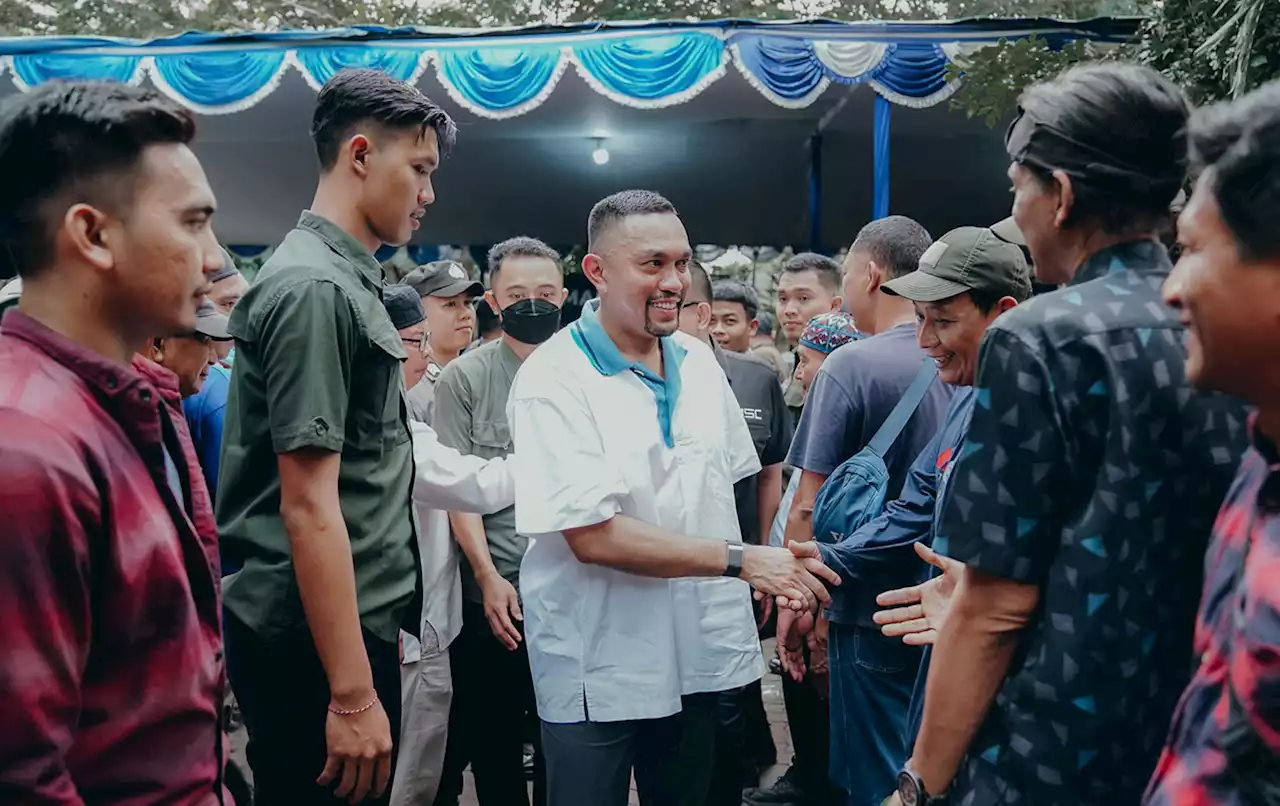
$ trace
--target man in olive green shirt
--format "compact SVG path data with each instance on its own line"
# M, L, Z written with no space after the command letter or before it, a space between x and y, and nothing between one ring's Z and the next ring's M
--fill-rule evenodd
M383 275L373 253L382 243L405 244L434 196L430 177L454 135L454 123L415 88L375 70L341 71L319 93L312 128L322 173L313 203L265 265L230 319L237 357L227 402L217 514L220 537L245 562L225 584L227 666L250 736L248 752L260 805L362 801L385 803L399 725L400 687L397 641L400 623L418 625L421 598L412 492L413 462L400 363L406 353L382 303Z
M524 647L518 591L520 566L529 540L516 532L514 506L485 517L464 513L449 513L452 530L466 560L460 566L464 598L462 630L450 649L454 688L444 774L436 806L453 806L461 793L463 771L470 762L480 805L528 803L522 766L526 716L536 712L528 655ZM518 369L534 348L556 332L566 292L559 254L538 239L517 236L492 247L488 256L490 287L485 300L500 315L503 337L466 353L445 367L435 387L435 425L441 444L487 459L510 455L513 446L505 407ZM545 776L540 757L535 756L534 806L543 804Z

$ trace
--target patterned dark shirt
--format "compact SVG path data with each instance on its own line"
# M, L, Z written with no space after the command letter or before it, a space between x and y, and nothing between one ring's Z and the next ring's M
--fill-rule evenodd
M1162 245L1146 240L1119 245L1094 255L1081 267L1072 285L1019 306L994 322L981 344L975 410L956 468L935 548L985 573L1040 587L1040 606L1024 630L1011 667L955 781L957 804L1121 804L1138 802L1159 754L1177 698L1190 676L1192 626L1212 522L1248 442L1244 405L1223 396L1197 393L1184 380L1184 327L1159 294L1171 266Z
M1167 743L1144 802L1153 806L1239 806L1269 802L1255 788L1259 777L1248 772L1261 757L1263 771L1268 763L1273 796L1280 755L1280 456L1274 444L1255 431L1254 449L1248 452L1218 517L1206 563L1206 578L1194 645L1202 664L1178 704Z
M181 413L175 376L145 359L136 359L132 370L108 362L15 310L6 313L0 338L0 664L0 804L169 804L191 806L230 801L221 785L226 746L221 717L224 692L216 535L207 491ZM166 455L177 475L178 490L172 489L166 474Z

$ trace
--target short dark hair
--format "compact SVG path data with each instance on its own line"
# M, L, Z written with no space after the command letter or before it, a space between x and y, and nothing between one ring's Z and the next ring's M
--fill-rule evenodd
M872 221L862 228L849 250L864 253L888 274L888 279L894 279L916 271L919 267L920 258L932 243L932 238L926 229L914 219L898 215L894 215Z
M802 252L795 255L783 265L781 272L795 274L811 271L815 273L821 285L826 288L834 294L839 292L841 287L841 272L839 264L829 257L813 252Z
M715 281L713 287L712 301L738 303L742 305L749 320L755 319L759 308L758 296L755 289L740 281L729 279Z
M0 108L0 222L0 262L0 276L31 277L53 261L53 234L67 207L81 202L119 212L131 206L144 150L153 145L189 144L195 135L195 119L189 111L155 91L113 82L77 82L51 81L7 99Z
M690 286L696 298L692 301L709 303L713 301L712 284L709 273L699 261L691 259L689 263L690 281Z
M1169 206L1184 181L1188 162L1186 128L1191 105L1178 85L1151 68L1118 62L1102 62L1074 66L1051 80L1029 87L1019 101L1026 115L1049 130L1052 153L1036 160L1038 148L1029 147L1022 163L1047 186L1053 169L1062 169L1071 176L1074 201L1068 220L1069 225L1092 220L1112 235L1166 227L1169 217Z
M756 319L758 324L757 331L757 335L770 337L773 335L774 323L773 315L768 310L762 310L757 312Z
M1196 174L1211 168L1209 181L1223 221L1233 237L1241 257L1247 260L1260 260L1280 256L1280 232L1275 224L1280 217L1280 81L1274 81L1235 101L1216 104L1193 113L1189 127L1192 162Z
M552 262L564 273L561 264L561 255L543 241L529 236L516 236L505 240L490 248L487 257L490 285L499 273L504 260L515 257L523 257L544 258Z
M441 154L446 153L456 140L456 125L449 115L414 86L375 69L344 69L329 79L318 94L312 124L311 133L322 171L327 171L336 163L342 140L350 136L353 128L364 122L371 122L390 129L412 130L421 138L429 129L435 132Z
M678 214L673 204L663 196L653 191L634 189L621 191L606 197L595 204L590 212L587 223L588 235L588 249L593 249L596 242L605 229L615 223L631 216L653 214Z

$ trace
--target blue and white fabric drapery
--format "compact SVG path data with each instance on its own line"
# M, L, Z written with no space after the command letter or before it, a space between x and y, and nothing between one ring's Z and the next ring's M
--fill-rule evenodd
M802 108L813 103L831 84L865 84L892 104L924 108L944 101L959 87L947 66L960 55L1005 38L1038 35L1057 43L1079 38L1118 43L1133 33L1124 20L1103 20L1079 25L1046 21L999 21L930 25L906 23L851 24L828 22L766 24L741 22L589 26L496 32L363 28L326 31L227 35L190 33L164 40L141 42L88 37L0 39L0 69L8 70L15 85L24 90L54 78L110 79L134 83L148 79L164 93L202 114L231 113L254 106L272 93L286 71L295 70L315 89L343 67L373 67L410 82L431 69L453 100L478 116L493 119L514 118L539 106L551 95L565 70L572 68L592 89L622 105L654 109L688 101L724 76L730 62L765 98L783 107Z

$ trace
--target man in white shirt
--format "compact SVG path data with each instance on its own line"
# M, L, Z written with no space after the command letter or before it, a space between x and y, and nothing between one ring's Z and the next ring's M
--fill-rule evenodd
M583 260L584 273L600 293L574 325L559 332L528 358L516 377L510 405L515 453L517 531L532 538L520 570L526 634L546 757L548 806L624 806L633 767L643 801L660 805L676 802L674 769L682 695L730 690L759 679L763 668L747 583L766 595L796 596L809 605L828 598L820 576L837 585L840 580L820 563L795 561L788 551L741 544L732 484L761 470L753 442L728 382L708 346L677 332L681 307L688 288L691 251L685 230L671 203L651 191L622 191L597 203L588 220L589 253Z

